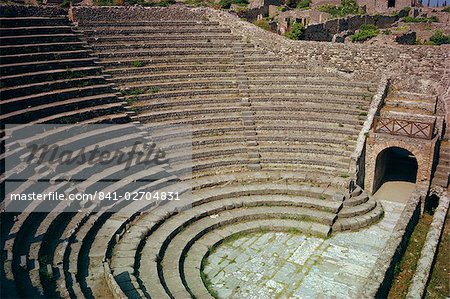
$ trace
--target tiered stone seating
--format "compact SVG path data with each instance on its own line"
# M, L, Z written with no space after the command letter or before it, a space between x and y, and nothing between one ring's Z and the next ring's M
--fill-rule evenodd
M98 123L130 123L124 126L102 128L65 138L71 129L58 128L35 135L23 136L22 145L40 139L74 150L84 145L85 149L115 147L126 150L134 140L151 139L167 150L170 163L149 168L134 164L123 176L119 167L113 165L99 171L92 165L27 168L16 167L2 176L2 181L24 175L48 179L55 191L109 191L123 194L128 191L164 190L171 191L175 188L190 198L192 202L131 203L120 214L111 211L125 207L123 202L99 206L80 206L83 212L69 213L57 203L52 213L38 213L38 204L31 204L25 213L2 216L7 232L2 232L2 284L11 289L11 296L93 298L131 297L176 298L209 296L201 281L199 269L209 247L236 233L261 229L294 230L325 237L334 231L359 228L371 224L382 216L382 206L359 190L346 197L336 195L347 183L344 177L335 176L346 171L351 153L373 90L373 82L348 82L337 74L319 70L312 73L256 48L217 23L209 21L197 13L173 7L183 13L181 18L169 8L154 9L159 18L129 17L129 11L112 8L117 14L113 22L101 16L102 8L91 8L100 17L87 19L73 11L79 27L74 31L65 16L2 17L1 58L2 90L2 122L21 124L22 129L41 123L76 123L80 125ZM18 142L8 145L1 158L28 158ZM90 178L73 189L69 180L79 174ZM192 126L192 141L185 138L176 125L184 127ZM31 182L19 182L15 189L24 192L35 187ZM130 8L131 12L147 14L152 9ZM143 130L139 122L145 123L151 131ZM90 8L79 8L84 14ZM192 168L189 158L192 146Z
M191 251L191 247L208 249L203 240L216 240L207 246L212 246L228 235L244 231L264 228L273 229L297 230L326 237L332 229L341 230L340 219L369 218L376 214L378 220L383 212L374 208L380 204L359 191L355 191L348 200L341 201L334 199L335 189L315 187L305 185L273 184L261 182L248 183L244 186L240 185L230 185L225 187L212 189L194 187L198 191L193 194L193 208L179 213L170 213L170 207L166 205L163 213L157 210L141 215L127 225L121 225L117 217L110 224L108 220L103 227L122 228L115 233L113 249L109 256L111 273L124 294L133 298L143 293L152 297L165 298L170 294L174 296L187 297L191 291L198 296L197 290L202 284L197 283L200 275L198 266L193 266L190 258L201 261L207 250L199 257L200 250ZM360 228L373 222L360 222ZM356 200L357 196L367 197L363 200ZM186 281L196 281L192 287ZM223 176L224 183L231 177ZM193 183L201 184L202 180L198 180ZM239 180L239 176L233 175L235 180ZM366 202L374 203L369 207ZM101 268L101 264L97 263L97 268ZM185 275L185 268L189 274ZM122 227L127 227L125 232ZM159 277L160 281L154 280Z
M180 15L159 19L163 9L153 12L144 9L142 14L148 16L124 19L118 15L108 20L102 17L98 21L83 19L85 11L75 11L79 32L84 33L107 73L111 74L111 81L118 84L130 106L137 114L135 119L149 124L156 130L160 125L183 124L192 125L193 147L193 173L197 176L254 169L311 171L346 176L352 152L375 87L375 82L349 81L338 74L320 70L310 71L286 62L247 43L242 37L233 35L230 30L204 17L188 18Z
M112 84L107 82L102 75L100 67L96 65L90 51L73 31L66 16L46 16L45 10L37 9L43 15L18 17L1 17L1 67L2 80L1 93L2 123L20 124L15 131L19 131L38 123L75 123L84 124L107 123L122 123L131 121L123 106L124 102L112 88ZM38 298L44 295L51 297L77 293L66 288L67 261L68 255L65 251L82 223L88 219L89 214L64 213L58 216L60 211L49 213L36 213L37 204L32 204L27 208L27 212L20 214L2 213L2 247L4 251L2 255L2 284L12 297L19 296ZM20 147L18 142L7 145L7 149L2 151L2 159L17 159L27 153L22 145L35 141L44 140L76 150L79 146L88 145L89 134L83 134L69 140L64 133L68 128L57 128L35 135L23 136ZM94 145L105 146L117 145L124 141L141 140L143 135L135 125L129 125L137 133L127 135L127 140L122 136L116 140L100 143L98 136L112 130L91 132L90 136L97 135ZM70 171L62 166L49 172L44 164L38 175L40 179L50 178L59 172L67 176L87 171L89 165ZM32 174L35 170L19 165L2 175L2 181L9 180L22 175ZM15 192L26 192L32 188L36 189L32 181L18 183ZM69 182L61 182L55 188L59 191L65 191L69 186ZM76 281L75 276L69 276L67 281ZM122 134L126 133L122 126Z

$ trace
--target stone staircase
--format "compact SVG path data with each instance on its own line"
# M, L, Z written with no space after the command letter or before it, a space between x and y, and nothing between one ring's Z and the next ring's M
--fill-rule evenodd
M450 142L447 140L442 140L440 146L439 161L432 181L432 185L439 186L446 188L448 187L450 178Z
M424 121L428 122L435 121L436 117L435 116L437 100L436 96L431 96L426 94L422 94L409 92L394 92L389 94L386 99L380 115L383 117L390 117L408 120Z

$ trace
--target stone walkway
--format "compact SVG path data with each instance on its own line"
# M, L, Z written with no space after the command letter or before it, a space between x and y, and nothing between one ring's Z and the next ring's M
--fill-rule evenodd
M216 293L221 298L354 298L358 290L363 287L364 281L368 276L378 256L382 251L389 236L399 217L404 205L400 203L381 201L385 211L385 217L377 224L357 232L338 233L327 239L320 238L285 232L270 232L252 233L237 239L226 241L214 250L208 258L204 271L210 281L209 290Z

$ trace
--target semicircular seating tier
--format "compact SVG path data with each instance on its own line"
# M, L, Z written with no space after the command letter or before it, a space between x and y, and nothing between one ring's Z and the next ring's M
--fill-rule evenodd
M334 232L359 229L378 221L384 215L381 205L359 188L350 193L346 188L351 156L377 82L348 80L340 74L323 69L307 70L260 49L217 22L209 20L200 11L181 8L106 8L80 8L73 10L77 24L75 29L65 15L38 13L1 18L2 123L18 125L16 130L26 130L36 124L78 124L70 127L58 127L36 134L25 134L20 141L8 145L2 153L2 159L26 160L28 154L20 145L42 140L70 150L115 147L126 150L136 140L144 139L153 141L168 152L169 164L148 168L133 164L125 176L112 180L121 172L113 165L97 173L93 165L16 167L2 175L2 182L22 176L49 180L53 189L62 192L73 189L70 179L82 174L90 179L76 187L78 191L93 192L98 190L124 192L175 188L190 198L188 203L171 202L155 203L151 211L138 202L128 205L126 211L113 213L110 205L95 211L86 206L75 212L61 212L56 202L52 207L59 212L37 213L38 206L32 204L22 213L2 213L1 245L4 251L1 266L2 287L13 297L126 297L177 298L209 296L202 282L199 268L210 247L233 234L267 228L281 230L298 230L304 233L325 237ZM22 193L36 190L32 180L15 182L13 190ZM79 129L88 124L116 124L91 131ZM190 128L190 139L180 137L180 127Z

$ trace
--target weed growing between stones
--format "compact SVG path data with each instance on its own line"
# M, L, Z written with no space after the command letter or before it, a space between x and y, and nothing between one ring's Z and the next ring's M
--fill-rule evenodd
M362 25L357 33L351 36L351 41L354 42L360 42L365 41L374 37L378 35L379 34L379 30L375 25L371 25L370 24L366 25Z

